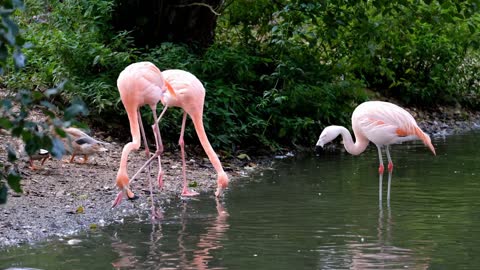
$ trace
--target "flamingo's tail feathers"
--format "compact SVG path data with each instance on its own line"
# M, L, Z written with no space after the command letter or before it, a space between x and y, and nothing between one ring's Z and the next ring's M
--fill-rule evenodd
M425 133L418 127L416 127L415 130L415 135L419 137L424 143L432 152L435 156L436 154L436 153L433 145L432 145L430 137Z

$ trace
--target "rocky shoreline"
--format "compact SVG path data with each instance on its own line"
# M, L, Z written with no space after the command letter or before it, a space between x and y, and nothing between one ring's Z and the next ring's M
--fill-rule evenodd
M91 157L87 164L72 163L56 160L48 160L40 170L30 171L26 162L21 163L23 194L10 193L8 204L0 206L0 247L4 248L26 243L32 243L57 237L67 238L81 231L92 230L117 222L122 222L124 217L137 216L148 219L150 207L147 176L148 172L143 172L131 187L141 197L133 202L125 201L117 208L112 209L111 204L117 192L114 183L123 143L118 143L98 132L96 135L105 140L111 142L108 153ZM440 137L468 131L480 128L480 112L467 112L459 109L439 107L436 112L428 112L415 108L407 109L417 120L421 128L432 137ZM168 203L183 200L179 196L181 189L181 162L179 151L163 154L162 165L165 171L164 188L161 192L156 187L154 191L155 204L160 207ZM195 191L213 197L216 187L216 176L215 171L206 157L198 157L192 158L187 156L187 176ZM231 182L246 176L256 168L262 168L271 163L272 158L253 161L234 159L222 161ZM143 151L130 153L129 168L130 174L140 167L145 161ZM153 165L150 175L155 178L157 167ZM8 138L0 135L0 139L5 142Z
M437 111L429 112L413 108L407 109L417 120L420 127L421 128L432 137L441 137L459 133L466 132L480 128L480 112L467 111L457 108L439 107Z
M134 201L124 201L114 209L110 207L118 191L114 184L123 145L113 141L108 147L108 152L90 157L88 164L74 163L68 163L69 156L65 156L62 160L49 159L40 169L34 171L30 170L26 161L19 164L23 176L22 181L23 194L19 194L9 191L8 203L0 206L0 247L6 247L26 243L32 243L54 237L66 238L81 231L96 229L117 222L123 222L123 218L129 216L139 216L139 218L150 219L151 202L148 181L148 170L144 170L132 184L132 190L140 197ZM173 202L183 200L180 196L182 185L182 171L180 154L165 152L162 158L162 167L165 173L164 178L164 188L160 191L154 182L154 200L157 207ZM200 192L202 197L209 196L213 198L216 187L216 173L207 158L191 158L187 158L187 178L195 191ZM245 176L251 170L249 166L256 166L239 160L223 162L224 168L231 180ZM129 170L131 174L142 166L145 161L144 152L142 150L130 153ZM156 178L157 167L156 162L151 169L152 181ZM0 135L0 140L6 140Z

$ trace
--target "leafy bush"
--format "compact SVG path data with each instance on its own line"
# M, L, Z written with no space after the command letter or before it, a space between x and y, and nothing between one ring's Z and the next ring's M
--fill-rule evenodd
M380 5L370 2L359 4L363 9L357 7L364 12L357 19L353 19L342 34L347 49L352 52L350 57L351 61L355 66L353 72L365 79L369 87L377 89L385 94L402 99L405 103L432 106L439 103L448 104L463 101L462 93L466 90L450 79L456 75L470 48L478 48L478 34L477 29L480 17L474 12L475 6L469 1L420 1L415 3L405 2L398 2Z
M13 96L3 92L0 102L0 131L5 134L20 138L27 154L32 155L38 152L41 148L46 149L56 158L60 158L64 153L63 144L59 137L66 137L63 128L74 123L76 114L87 114L84 104L80 101L76 100L62 112L56 106L50 102L58 92L63 84L57 88L52 88L43 92L26 90L20 90ZM8 50L13 50L13 67L18 68L23 68L25 59L22 50L24 43L17 24L12 21L10 17L16 9L23 7L23 1L5 1L0 4L1 13L0 38L0 66L3 70L9 57ZM6 203L8 192L7 186L17 193L22 191L20 183L21 177L16 165L17 153L14 146L7 144L8 160L0 162L0 204ZM36 122L31 120L30 113L33 107L39 107L48 118L47 122ZM60 114L64 118L59 118Z
M19 10L23 9L23 1L4 0L0 5L1 9L0 18L0 75L3 75L3 71L12 50L14 51L12 57L15 68L22 68L25 64L25 58L21 50L25 42L21 35L18 27L16 23L12 20L11 16L17 9Z
M33 45L25 52L30 62L22 73L8 73L4 81L10 88L46 89L66 78L70 79L64 95L64 103L76 96L82 97L100 121L118 115L116 124L128 128L125 113L121 105L115 83L118 74L128 64L138 61L152 61L162 70L176 68L188 70L197 76L204 84L207 91L204 114L206 128L213 146L229 151L248 148L276 150L294 145L312 145L321 128L330 124L349 124L351 113L355 106L368 99L365 88L400 99L405 103L428 106L456 103L478 109L479 85L475 75L478 71L478 29L480 18L476 5L470 1L398 1L376 0L349 1L345 0L321 1L290 0L272 1L264 0L254 1L246 0L230 1L223 9L216 28L216 43L200 55L182 44L164 43L155 48L133 48L129 33L112 31L110 24L114 0L77 0L53 1L27 0L28 12L19 16L27 41ZM176 142L180 128L181 110L169 110L170 117L163 118L161 126L165 141ZM197 138L191 125L187 125L186 136L188 140ZM152 120L150 110L141 110L146 119Z
M29 61L25 69L20 73L10 73L6 80L6 84L9 88L44 89L68 79L63 95L66 101L72 100L74 96L82 98L97 113L107 110L111 110L119 96L116 87L116 77L123 68L135 59L132 50L128 48L129 40L127 33L111 33L108 21L111 15L113 2L101 0L91 1L81 1L71 0L47 2L36 0L26 0L27 12L19 16L21 27L25 29L25 39L33 45L24 51Z

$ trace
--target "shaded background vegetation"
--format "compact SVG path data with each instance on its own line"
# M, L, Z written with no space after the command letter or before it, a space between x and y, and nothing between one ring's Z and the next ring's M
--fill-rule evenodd
M25 0L26 10L16 14L24 38L30 46L23 50L28 60L23 70L17 71L13 65L7 67L1 83L4 88L43 91L67 79L61 97L56 97L54 103L62 107L76 97L83 99L91 111L88 121L109 130L128 129L128 122L116 88L116 78L124 67L135 61L152 61L162 70L176 68L188 70L197 76L206 86L205 125L214 147L229 155L241 150L265 149L271 151L293 146L312 145L323 127L332 123L348 125L352 110L360 102L382 96L395 98L404 104L434 108L439 105L459 105L465 108L479 110L478 62L479 24L478 1L418 1L414 0L392 1L381 0L367 1L246 0L222 1L173 1L67 0L61 1ZM181 119L179 110L169 110L161 125L164 140L173 144L177 141ZM185 134L189 143L197 139L190 124ZM126 5L132 2L140 7L125 17ZM178 29L188 35L177 36L168 29ZM145 121L150 121L148 110L143 110ZM210 7L191 3L208 3ZM189 17L192 24L184 22Z
M21 145L13 145L2 142L8 155L0 157L0 205L7 202L8 187L17 193L22 191L20 183L21 173L16 162L20 155L19 151L29 156L36 154L41 149L47 149L54 158L61 158L65 151L60 137L66 137L63 128L77 122L74 118L79 114L87 115L88 111L79 99L73 99L68 106L64 106L63 110L59 109L56 105L51 102L61 89L63 82L56 86L42 91L32 91L28 89L19 89L8 93L2 92L0 102L0 134L17 138ZM4 74L5 66L15 71L25 66L25 56L22 51L29 46L21 35L19 27L12 17L15 12L24 8L23 2L19 0L5 0L0 3L0 75ZM46 120L38 121L31 118L31 112L34 107L43 112ZM14 72L10 72L12 77Z

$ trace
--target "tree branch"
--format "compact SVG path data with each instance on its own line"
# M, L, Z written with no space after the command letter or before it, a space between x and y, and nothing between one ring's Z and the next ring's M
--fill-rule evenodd
M195 2L197 3L193 3L184 5L175 5L176 7L180 7L197 6L202 6L206 7L213 13L217 16L220 16L221 14L215 11L215 10L212 6L205 3Z

